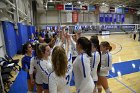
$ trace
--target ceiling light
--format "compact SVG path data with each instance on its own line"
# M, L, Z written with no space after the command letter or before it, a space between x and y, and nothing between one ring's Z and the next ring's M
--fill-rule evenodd
M105 3L102 3L102 5L105 5Z
M81 1L77 1L78 4L81 4Z
M68 2L67 5L72 5L72 3L70 2Z
M103 6L107 6L109 5L103 2L102 5Z
M49 0L49 2L53 2L53 0Z

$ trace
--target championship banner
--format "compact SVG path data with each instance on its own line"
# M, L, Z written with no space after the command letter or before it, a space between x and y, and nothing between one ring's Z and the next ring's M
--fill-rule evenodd
M88 10L88 7L86 6L82 6L82 10Z
M115 13L115 7L110 7L110 13Z
M129 8L125 7L127 8L124 8L124 13L129 13Z
M95 6L91 5L89 5L88 8L89 11L95 11Z
M65 10L72 10L72 8L73 10L72 5L65 5Z
M134 14L138 11L137 10L133 8L129 8L129 12L130 14Z
M64 10L64 5L62 4L57 4L56 6L56 10Z
M48 5L47 9L50 10L55 10L55 5L53 4L48 4L47 7Z
M73 5L73 10L80 10L80 6L78 5Z
M78 21L78 12L72 12L72 21L73 23L77 23Z

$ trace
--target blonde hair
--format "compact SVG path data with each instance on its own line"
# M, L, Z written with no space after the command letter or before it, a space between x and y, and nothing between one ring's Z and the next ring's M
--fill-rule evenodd
M39 46L37 48L37 56L40 60L42 58L44 53L45 53L46 47L49 46L49 45L45 43L43 43L39 44Z
M52 56L52 62L54 71L57 76L62 77L60 76L65 76L67 69L67 65L68 63L66 54L64 48L60 47L61 46L57 46L53 49Z

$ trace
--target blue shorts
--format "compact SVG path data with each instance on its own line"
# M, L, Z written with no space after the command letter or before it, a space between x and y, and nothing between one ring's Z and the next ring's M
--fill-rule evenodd
M97 83L97 81L94 81L95 86Z
M44 89L48 90L49 88L48 84L43 83L42 85L43 89Z

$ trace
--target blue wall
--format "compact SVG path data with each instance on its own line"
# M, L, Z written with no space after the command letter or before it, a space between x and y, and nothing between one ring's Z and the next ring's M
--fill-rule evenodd
M2 22L4 37L5 41L6 49L7 54L12 57L17 53L17 43L16 38L17 40L16 35L16 31L14 29L14 24L10 22L4 21Z

